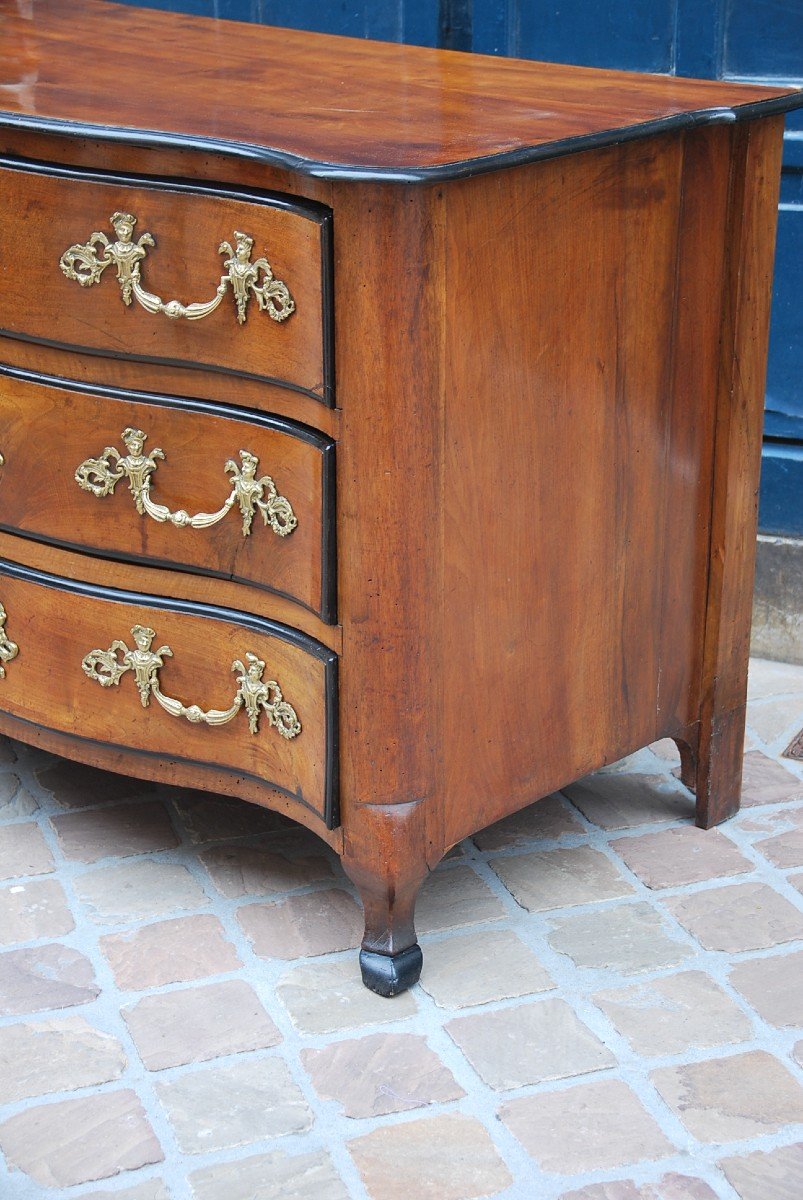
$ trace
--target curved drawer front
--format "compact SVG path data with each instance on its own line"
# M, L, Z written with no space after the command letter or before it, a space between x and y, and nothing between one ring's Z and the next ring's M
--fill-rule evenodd
M0 560L0 709L33 724L109 745L243 773L287 794L318 814L330 829L336 826L336 655L321 644L286 627L234 611L91 587Z
M188 401L109 391L0 367L0 527L121 559L147 560L246 581L301 602L331 624L335 620L334 443L317 432L285 420Z
M5 271L0 292L0 332L107 355L215 369L261 378L303 390L331 404L330 214L323 206L271 195L79 171L0 159L1 228Z

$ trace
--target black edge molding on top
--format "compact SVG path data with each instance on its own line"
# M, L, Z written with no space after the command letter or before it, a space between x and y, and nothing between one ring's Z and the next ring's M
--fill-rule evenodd
M80 138L89 137L136 147L202 150L265 163L278 168L317 178L358 182L383 182L412 184L442 182L474 176L497 170L649 137L659 133L680 131L703 125L724 124L781 114L803 107L803 90L733 107L716 107L675 114L632 125L517 148L509 151L423 167L377 167L308 159L290 152L253 143L156 130L142 130L20 114L0 111L0 127Z
M95 585L31 568L7 559L0 559L0 577L11 577L30 584L97 600L155 609L225 622L252 632L284 641L321 662L324 670L325 720L325 759L323 816L326 828L331 831L339 826L338 679L338 658L336 653L310 636L290 627L255 614L245 613L225 607ZM233 768L218 766L221 772L247 776L296 801L319 817L320 809L305 799L300 792L292 792L273 781ZM147 751L118 746L130 753L148 755ZM192 763L196 761L174 754L171 759ZM82 740L77 734L64 734ZM198 760L199 766L209 766Z
M139 188L238 201L291 212L319 226L321 253L322 357L323 380L320 393L289 380L219 365L104 348L88 347L0 328L0 335L14 339L71 351L78 351L97 357L145 362L255 380L302 393L330 408L335 408L334 347L333 228L332 211L319 202L272 191L253 188L245 190L225 183L205 184L178 178L121 173L92 168L79 168L8 155L0 155L0 169L43 175L70 181ZM11 114L0 113L0 128L5 118Z
M65 542L35 531L25 530L25 536L35 541L81 551L91 550L93 554L106 559L161 567L213 578L230 579L285 598L306 608L328 625L337 625L336 487L336 448L333 440L316 429L285 417L213 402L166 394L130 390L54 376L0 363L0 379L5 376L36 385L101 397L130 404L149 405L222 419L230 419L287 434L314 447L321 455L322 472L321 551L321 593L319 609L311 608L296 596L271 586L267 580L218 572L206 566L162 560L128 551L100 549L79 540ZM0 530L14 534L21 531L3 523L0 510Z

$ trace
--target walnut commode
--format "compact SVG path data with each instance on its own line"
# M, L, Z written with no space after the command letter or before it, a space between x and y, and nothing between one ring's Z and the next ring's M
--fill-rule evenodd
M799 92L520 62L196 19L87 0L2 1L4 61L14 64L0 104L0 731L96 766L242 797L300 820L336 849L364 901L363 980L384 996L406 989L422 969L413 920L417 889L450 846L483 826L662 736L676 739L701 826L715 825L738 808L771 268L784 110L801 105Z

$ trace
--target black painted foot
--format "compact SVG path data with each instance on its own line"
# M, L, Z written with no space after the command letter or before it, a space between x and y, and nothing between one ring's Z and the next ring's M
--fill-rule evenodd
M417 982L420 976L423 962L423 955L419 945L415 944L395 955L387 955L365 950L360 951L360 961L363 983L370 990L384 997L392 997L405 991Z

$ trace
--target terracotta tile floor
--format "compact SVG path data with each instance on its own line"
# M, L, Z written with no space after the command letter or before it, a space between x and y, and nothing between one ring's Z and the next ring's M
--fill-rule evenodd
M86 1200L473 1200L801 1200L803 1178L803 765L779 757L803 723L803 668L755 660L751 675L744 804L740 817L707 835L692 826L693 802L675 778L672 744L661 743L467 840L431 877L418 906L425 965L421 986L391 1002L361 988L355 951L362 930L358 904L334 856L311 835L250 806L92 772L19 745L0 741L0 1196L4 1200Z

